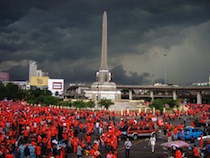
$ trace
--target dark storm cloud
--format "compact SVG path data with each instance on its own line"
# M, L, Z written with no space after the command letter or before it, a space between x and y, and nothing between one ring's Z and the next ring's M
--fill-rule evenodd
M120 84L147 84L161 80L161 71L158 67L162 61L160 49L167 49L169 56L174 59L167 59L172 64L175 58L179 63L179 67L187 67L180 72L180 68L175 64L168 68L183 75L187 72L194 73L194 71L187 70L189 66L199 72L200 67L208 67L208 61L201 62L204 65L195 66L184 61L191 56L191 61L202 60L203 58L200 54L209 56L209 44L205 41L209 41L210 34L209 30L210 12L210 0L149 0L145 1L141 0L134 0L130 1L124 0L97 0L99 1L91 0L47 0L43 1L31 0L6 1L0 0L0 71L6 70L11 72L12 80L20 77L14 70L23 60L36 60L41 70L49 72L50 78L64 78L66 82L95 82L95 74L100 65L101 30L102 14L105 9L108 14L108 55L110 67L112 68L115 81ZM171 82L186 83L187 77L183 77L183 80L173 74L168 73L171 77ZM28 72L23 68L25 75L22 76L28 76ZM141 61L135 60L138 54ZM204 80L204 73L199 75ZM5 70L5 63L9 67ZM149 66L143 66L150 62ZM137 69L141 63L141 69ZM188 78L192 79L192 75ZM194 81L189 80L189 83Z
M26 0L20 0L16 1L12 0L0 0L0 25L2 26L6 26L14 22L19 20L28 14L31 9L31 8L35 8L45 10L47 10L52 7L55 6L59 5L60 3L59 1L47 0L43 1L31 0L30 1Z
M24 81L28 80L28 70L29 72L28 66L26 66L18 65L13 67L8 71L10 75L10 79L13 79L15 81Z
M136 85L147 84L151 82L147 79L149 79L150 75L149 73L143 72L143 73L139 75L136 73L130 72L129 71L127 75L126 72L121 65L115 67L111 70L113 75L113 81L117 83L118 84L123 84L125 83L131 85Z
M110 25L115 26L109 29L113 31L110 34L112 35L110 41L116 48L115 52L126 53L130 48L130 51L136 53L136 45L140 44L148 43L157 39L159 39L159 37L170 36L177 34L177 32L188 26L197 25L208 20L209 20L210 11L209 9L210 5L210 1L177 1L156 1L150 0L152 1L144 1L144 3L138 2L131 4L131 6L127 4L129 9L123 11L119 11L120 13L114 15L110 15ZM151 31L155 31L158 29L166 27L174 26L175 27L180 26L179 30L174 31L172 28L169 30L162 30L161 32L157 32L155 36L148 38L147 33ZM168 48L175 43L172 42L166 46L164 46L162 42L161 44L157 43L158 46L161 46ZM122 45L122 43L126 43L126 45ZM138 53L144 53L144 49L143 51ZM114 27L118 25L120 27ZM127 47L128 44L131 47Z
M69 72L67 69L65 73L65 71L60 74L65 77L68 81L76 81L78 83L86 83L91 84L92 82L90 81L94 81L96 79L95 74L96 74L96 70L88 69L90 68L85 67L82 65L83 66L78 67L80 66L74 68L71 72L70 74L71 74L73 75L69 75Z
M8 39L6 44L10 46L15 44L22 48L22 51L28 51L41 54L39 55L45 54L47 59L54 60L58 60L64 58L77 59L83 56L89 57L87 50L91 51L91 49L95 44L100 45L100 43L96 41L95 35L94 36L95 31L91 28L88 33L87 30L83 30L85 25L85 21L88 19L84 14L82 19L77 18L74 13L72 17L66 16L68 17L63 17L62 15L56 14L58 11L53 9L48 12L34 8L30 10L28 15L21 20L14 23L7 27L7 35ZM19 38L12 43L13 37L13 33L19 34ZM18 56L20 59L21 54L11 51L14 57ZM25 52L22 58L27 58ZM31 54L28 54L28 58L31 58ZM34 59L37 60L37 58Z

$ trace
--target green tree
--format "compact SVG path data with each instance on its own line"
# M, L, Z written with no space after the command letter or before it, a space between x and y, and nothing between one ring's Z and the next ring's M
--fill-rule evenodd
M59 92L57 90L55 93L56 98L59 94Z
M177 107L178 109L179 105L179 104L177 100L171 99L167 99L166 101L166 105L167 103L171 109L172 108Z
M31 89L27 91L26 92L25 100L29 102L29 103L32 102L35 104L43 103L45 96L50 96L52 95L51 91L50 91L46 89L42 90L38 88L34 89Z
M78 109L85 108L86 108L86 103L82 100L77 100L79 101L75 101L71 104L76 108L80 108Z
M94 107L94 103L91 99L90 101L86 102L86 106L92 108Z
M4 83L0 83L0 100L2 100L6 97L5 95L6 87L2 84Z
M164 101L161 99L155 99L150 106L151 108L155 107L154 108L159 110L163 110L164 106Z
M23 99L24 95L23 91L20 89L18 85L12 83L8 83L5 88L4 96L8 99Z
M59 101L59 99L52 96L45 96L43 102L44 105L58 105Z
M60 100L59 105L69 107L71 106L71 102L67 101L61 101Z
M112 105L114 104L111 100L107 99L100 99L102 100L98 103L100 107L103 107L107 109Z

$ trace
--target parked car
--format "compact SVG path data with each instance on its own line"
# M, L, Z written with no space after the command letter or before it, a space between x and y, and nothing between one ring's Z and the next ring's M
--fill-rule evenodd
M195 139L199 137L205 133L200 129L195 128L191 126L188 126L184 128L184 134L184 139L188 139L188 140L192 138L190 137L194 137ZM181 139L183 138L183 133L182 135L183 132L181 131L179 131L178 134L178 138Z
M153 128L155 127L150 126L152 127L146 127L135 125L133 126L129 126L126 132L126 136L129 137L134 138L132 139L136 140L139 138L137 137L149 136L154 135L157 139L157 130Z

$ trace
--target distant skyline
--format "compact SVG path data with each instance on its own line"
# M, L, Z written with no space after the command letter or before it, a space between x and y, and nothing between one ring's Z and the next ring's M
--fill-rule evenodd
M65 83L92 83L96 80L95 75L99 69L101 56L102 16L103 12L106 11L108 20L108 68L113 74L113 79L116 84L152 84L156 82L164 83L166 76L167 82L180 85L188 85L197 82L208 82L210 74L210 0L204 0L134 0L130 1L124 0L61 0L47 0L43 1L31 0L20 0L16 1L8 0L0 0L0 72L10 72L10 80L28 80L29 60L37 60L38 68L49 73L49 78L61 78L65 80Z

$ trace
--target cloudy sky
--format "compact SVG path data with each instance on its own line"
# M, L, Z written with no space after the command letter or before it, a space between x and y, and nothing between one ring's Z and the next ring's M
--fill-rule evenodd
M102 14L106 9L108 16L108 65L109 69L113 74L113 80L118 84L152 84L156 82L164 82L183 85L187 85L196 82L207 82L210 72L210 0L104 0L0 0L0 71L9 72L11 80L28 80L28 60L37 60L38 68L49 73L49 78L63 78L66 83L91 83L95 81L95 75L100 66L101 44L101 36Z

